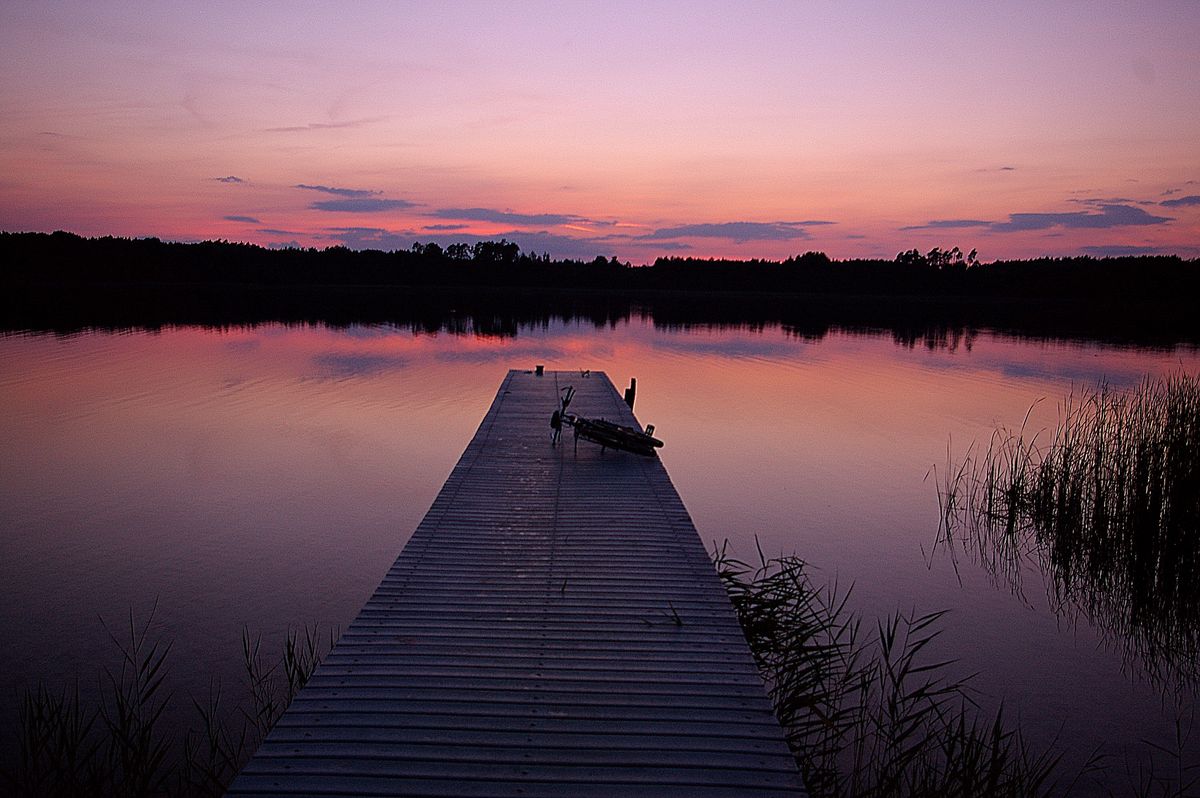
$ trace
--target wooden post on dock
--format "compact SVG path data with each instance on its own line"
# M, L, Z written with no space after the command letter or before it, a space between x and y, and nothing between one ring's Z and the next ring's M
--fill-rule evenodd
M636 378L631 378L629 387L624 391L624 400L631 411L633 411L636 394Z

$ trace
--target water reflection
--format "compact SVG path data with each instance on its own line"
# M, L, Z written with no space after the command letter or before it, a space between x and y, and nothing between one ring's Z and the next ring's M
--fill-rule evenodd
M838 332L885 334L902 347L969 351L981 331L1040 341L1091 341L1143 347L1167 347L1200 342L1200 330L1194 319L1166 317L1164 309L1133 304L1115 307L1033 300L966 300L949 297L889 297L755 293L581 292L546 290L380 287L371 289L282 287L260 290L212 285L188 288L142 285L117 288L98 286L81 295L66 288L8 303L0 317L0 330L53 332L66 335L86 331L156 330L189 324L216 329L264 324L307 325L346 329L369 325L421 333L514 338L526 331L564 324L582 324L601 332L632 322L647 323L666 332L782 331L786 336L816 342Z
M1077 539L1074 535L1059 538L1027 530L1012 533L991 529L957 545L1000 586L1029 601L1027 585L1032 576L1044 585L1047 606L1072 628L1082 619L1102 633L1104 646L1118 651L1129 673L1172 692L1200 687L1200 590L1195 579L1197 553L1192 541L1186 551L1164 536L1148 540L1126 541L1129 549L1138 549L1138 556L1117 561L1107 556L1110 542L1094 538Z
M854 607L870 616L952 608L943 651L995 690L981 702L1007 700L1038 739L1077 739L1085 755L1100 742L1163 738L1156 696L1127 685L1118 659L1096 651L1087 630L1065 636L1053 615L1031 613L965 572L962 588L947 564L927 565L923 551L937 507L925 477L932 463L944 461L947 433L960 442L984 436L999 420L1019 419L1036 398L1065 394L1073 380L1128 382L1200 361L1191 346L1151 350L953 331L851 333L837 326L748 322L733 311L705 325L699 315L654 312L621 299L593 314L495 311L477 316L457 300L409 316L381 300L381 324L322 325L265 323L248 309L245 325L0 336L0 581L7 587L0 618L10 644L0 651L0 711L11 712L16 689L39 677L57 683L79 675L85 689L110 645L96 616L119 620L131 607L143 618L157 596L159 631L176 639L178 693L203 695L214 674L232 692L241 682L238 658L242 625L269 633L313 623L344 628L405 543L474 432L507 368L603 369L621 386L638 377L637 415L667 441L661 457L705 541L730 539L735 554L753 557L756 538L768 555L799 553L827 578L855 583ZM1055 409L1041 405L1034 423L1051 424Z

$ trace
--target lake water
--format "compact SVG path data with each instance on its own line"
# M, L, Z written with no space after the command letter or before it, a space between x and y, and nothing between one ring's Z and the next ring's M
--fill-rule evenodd
M795 553L812 563L818 579L854 585L851 604L868 616L949 609L936 653L957 659L955 673L976 673L981 704L1004 707L1041 743L1057 737L1075 763L1100 745L1119 757L1137 754L1142 739L1169 741L1174 724L1160 688L1136 677L1137 665L1103 629L1052 613L1036 580L1019 597L968 562L953 563L934 547L939 508L931 469L1000 425L1019 426L1032 405L1030 428L1052 425L1066 393L1103 379L1120 388L1173 370L1200 371L1200 354L1192 348L1150 350L1022 340L985 334L913 345L882 335L836 332L815 339L792 336L778 327L657 328L649 318L633 317L606 326L560 321L518 327L511 336L433 333L390 327L261 326L229 329L179 328L127 333L15 334L0 338L0 624L6 644L0 648L0 726L10 726L19 690L41 679L56 685L77 676L86 694L100 665L115 662L107 628L154 615L154 633L173 641L171 679L178 696L205 693L212 678L236 694L243 626L275 640L289 625L347 625L398 554L469 440L508 368L603 369L620 388L638 378L637 415L665 440L662 459L706 543L728 540L735 555ZM1200 740L1191 740L1186 756L1200 763Z

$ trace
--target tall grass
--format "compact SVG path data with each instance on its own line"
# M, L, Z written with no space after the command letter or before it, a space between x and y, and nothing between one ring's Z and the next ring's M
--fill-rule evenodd
M953 552L966 551L994 577L1020 591L1022 569L1033 564L1047 574L1052 606L1063 612L1080 612L1102 629L1149 678L1165 686L1195 683L1200 674L1200 461L1200 377L1177 373L1157 381L1147 380L1128 393L1104 385L1069 396L1060 407L1059 424L1044 444L1024 430L997 430L985 451L970 450L961 461L951 461L938 490L943 513L939 541Z
M0 789L8 796L116 796L120 798L167 795L220 796L309 677L337 635L332 632L326 641L315 626L300 632L289 630L277 657L267 657L259 638L243 632L243 653L248 697L234 706L225 707L220 686L213 683L206 698L190 698L195 722L180 739L172 734L162 719L175 697L166 688L171 645L149 637L154 613L140 626L130 614L127 628L120 634L110 633L118 654L116 666L102 670L95 703L81 702L78 684L57 693L40 684L24 694L17 720L15 761L0 770Z
M861 618L845 608L849 591L813 583L805 562L795 557L762 558L754 568L720 550L715 560L810 794L824 798L904 796L1049 796L1065 786L1056 778L1059 753L1035 750L1004 718L1002 709L989 719L982 716L971 697L968 681L950 676L950 662L932 656L942 612L916 616L893 615L865 629Z

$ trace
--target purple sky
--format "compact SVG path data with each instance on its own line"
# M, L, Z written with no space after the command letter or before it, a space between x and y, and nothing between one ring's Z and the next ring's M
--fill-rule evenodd
M406 247L414 240L447 242L505 235L529 249L567 256L615 255L638 262L663 254L779 257L816 248L838 257L891 255L908 247L977 246L982 257L1200 251L1200 3L1069 3L491 4L197 4L67 3L0 4L0 229L245 240L268 244Z

